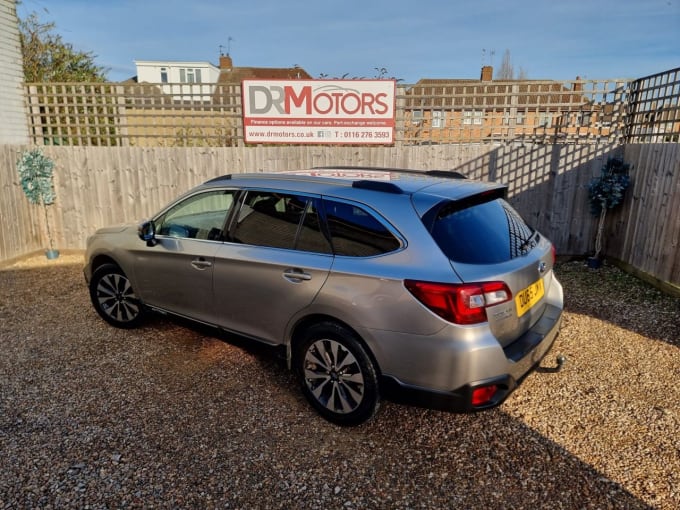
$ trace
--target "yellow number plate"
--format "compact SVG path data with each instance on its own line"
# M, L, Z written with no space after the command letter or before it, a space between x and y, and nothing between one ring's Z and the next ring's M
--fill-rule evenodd
M517 311L517 316L520 317L524 314L544 296L544 287L543 280L540 279L522 290L516 295L515 300Z

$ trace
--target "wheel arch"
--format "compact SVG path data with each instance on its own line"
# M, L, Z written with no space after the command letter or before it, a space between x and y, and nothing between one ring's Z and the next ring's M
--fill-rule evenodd
M116 266L122 269L119 263L115 259L108 255L102 254L98 254L92 258L90 265L90 270L92 275L100 267L106 264L111 264Z
M345 329L351 333L362 346L372 362L378 376L381 377L382 373L380 366L370 346L358 331L346 322L327 314L312 314L299 319L290 330L289 341L287 342L286 355L288 368L292 370L293 362L293 358L297 350L297 347L301 340L303 332L307 330L311 326L322 323L333 323Z

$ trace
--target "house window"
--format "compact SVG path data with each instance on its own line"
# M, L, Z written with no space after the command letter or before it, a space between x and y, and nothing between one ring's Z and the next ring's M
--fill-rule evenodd
M413 110L412 113L412 124L415 125L421 125L421 124L423 120L423 111L421 110Z
M160 70L161 83L168 83L168 69L165 67L161 67Z
M522 111L517 111L514 116L514 121L516 125L521 125L525 124L526 118L526 113ZM503 123L506 125L510 125L511 113L507 111L504 112Z
M180 82L185 83L201 83L201 69L187 68L180 68Z
M539 113L536 118L536 125L541 127L548 128L552 126L552 114L548 113Z
M463 125L482 125L483 111L472 111L468 110L463 112Z
M586 112L579 112L577 115L577 125L582 126L589 126L591 123L592 116L592 112L588 111Z
M443 111L432 111L432 127L435 128L444 128L446 119L445 112Z

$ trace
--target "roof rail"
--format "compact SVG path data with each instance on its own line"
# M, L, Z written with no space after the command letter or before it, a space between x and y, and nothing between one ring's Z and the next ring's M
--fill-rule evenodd
M385 171L408 174L421 175L426 175L434 177L458 179L465 179L468 177L456 170L421 170L397 168L362 166L350 166L336 165L334 166L326 166L314 167L314 169L320 169L337 170L344 169L348 170Z
M457 179L467 179L467 176L457 171L451 170L429 170L424 172L425 174L430 176L437 177Z

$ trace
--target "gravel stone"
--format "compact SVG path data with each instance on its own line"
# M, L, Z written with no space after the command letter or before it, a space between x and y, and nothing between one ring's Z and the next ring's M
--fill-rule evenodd
M680 299L667 296L611 266L591 271L581 261L558 264L556 271L565 288L566 311L560 336L546 359L500 407L475 414L456 414L385 402L375 419L356 428L342 428L324 421L305 402L292 375L270 350L205 329L157 316L135 331L116 330L102 321L91 306L82 274L82 254L67 254L49 262L44 256L29 258L0 271L0 508L273 508L494 508L533 509L680 508ZM560 353L567 357L563 369L557 373L555 359Z

